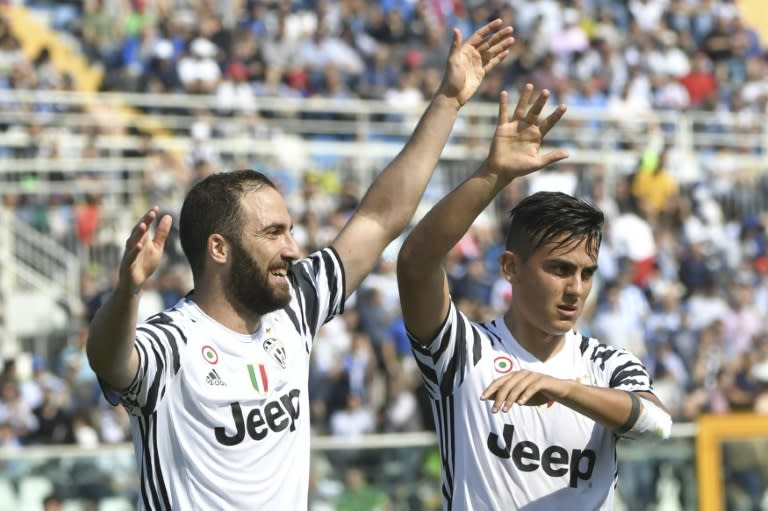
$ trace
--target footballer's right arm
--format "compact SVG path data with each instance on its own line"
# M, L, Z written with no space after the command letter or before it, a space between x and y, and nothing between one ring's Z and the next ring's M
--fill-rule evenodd
M166 215L159 220L154 237L150 236L150 227L159 214L159 207L152 207L135 226L126 242L125 250L120 266L118 282L109 297L98 310L90 326L86 349L90 365L99 378L116 390L122 390L128 387L135 377L139 366L139 358L134 342L136 330L140 290L142 285L157 268L161 260L165 242L170 231L172 221L170 216Z

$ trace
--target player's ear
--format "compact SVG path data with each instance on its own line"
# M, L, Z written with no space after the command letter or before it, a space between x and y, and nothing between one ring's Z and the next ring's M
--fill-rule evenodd
M207 247L209 256L217 263L221 264L226 263L230 249L229 245L224 237L217 233L209 235Z
M511 283L515 283L522 268L522 262L517 254L506 249L500 256L500 269L505 279Z

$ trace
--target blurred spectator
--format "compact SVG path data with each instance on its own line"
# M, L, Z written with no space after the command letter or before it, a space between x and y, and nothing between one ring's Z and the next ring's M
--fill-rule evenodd
M50 494L45 496L42 503L43 511L63 511L64 508L62 499L59 495L55 494Z
M234 113L241 114L251 113L255 111L256 104L254 91L251 85L248 81L248 69L242 62L234 61L228 65L223 79L219 84L216 90L217 102L217 108L220 114L225 115L229 115Z
M639 327L637 314L633 317L627 315L629 305L622 306L622 291L619 283L609 283L602 291L604 295L604 301L598 308L591 322L592 330L591 335L601 339L610 346L630 350L642 359L646 351L643 338L643 331ZM626 297L625 303L633 298Z
M375 428L374 416L373 411L365 404L361 395L351 391L347 396L346 404L345 408L333 412L330 417L330 426L329 431L331 435L352 438L374 432Z
M680 80L687 90L690 100L692 106L698 106L702 105L718 91L718 85L712 70L713 70L712 63L704 52L697 52L693 58L691 71L683 76Z
M34 411L38 424L38 428L27 437L28 443L41 444L71 444L75 442L73 431L72 417L66 408L69 404L61 390L45 387L43 401Z
M17 382L13 380L5 380L0 385L0 422L5 422L11 430L6 437L9 443L14 443L14 439L22 440L28 435L37 430L39 423L37 418L29 406L22 398L19 391Z
M207 39L199 37L191 42L187 54L181 57L178 62L177 69L181 83L185 91L189 93L211 94L215 91L221 79L222 74L216 59L218 52L217 46Z
M660 214L670 211L677 200L678 184L667 168L669 149L668 146L657 155L652 153L643 156L640 168L638 169L632 182L632 193L637 202L645 205L647 214L655 218Z
M730 360L740 359L742 354L748 353L752 347L753 339L764 329L764 321L754 305L754 295L755 277L745 272L739 272L730 285L730 308L722 315L724 338L728 339L727 352Z
M609 242L619 258L624 260L630 275L630 282L643 289L648 283L656 256L656 245L652 228L648 221L644 218L645 204L632 201L630 207L620 212L619 216L611 221Z

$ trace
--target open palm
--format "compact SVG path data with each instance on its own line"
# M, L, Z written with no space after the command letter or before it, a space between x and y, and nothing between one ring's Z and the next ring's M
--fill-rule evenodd
M120 266L120 278L130 285L131 289L138 290L157 268L162 260L165 242L170 231L172 220L169 215L164 215L158 223L154 238L150 234L150 227L159 214L159 207L152 207L135 226L126 242L124 254Z
M538 119L550 93L544 89L532 103L534 89L531 84L527 84L520 96L512 116L508 117L508 97L505 91L501 92L499 102L499 114L497 126L491 145L487 162L490 166L510 180L531 173L557 161L567 158L569 154L564 150L556 150L543 154L539 153L545 136L564 114L566 109L564 105L560 105L553 113L543 119Z
M515 41L510 36L513 30L510 26L499 29L503 20L497 19L478 29L466 42L462 44L462 36L459 29L453 28L453 41L451 46L446 70L441 86L441 90L446 96L456 98L460 106L464 105L476 91L486 74L508 55L508 47Z

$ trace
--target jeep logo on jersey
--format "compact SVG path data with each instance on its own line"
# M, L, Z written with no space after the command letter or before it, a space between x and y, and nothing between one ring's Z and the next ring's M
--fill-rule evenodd
M296 430L295 422L300 417L299 401L300 391L295 388L273 401L269 401L261 407L254 408L244 415L241 403L235 402L230 404L235 429L235 433L231 436L228 435L224 426L214 427L215 439L224 446L232 446L240 444L245 438L246 434L255 441L263 440L271 432L279 432L289 428L290 433Z
M274 338L269 338L264 341L263 346L266 352L272 356L275 361L284 369L286 368L286 361L287 357L283 342Z
M512 439L515 428L513 424L505 424L502 433L504 445L499 445L499 436L495 433L490 433L487 440L487 445L490 451L497 456L504 459L512 459L517 469L523 472L531 472L540 468L551 477L562 477L570 472L569 487L576 488L579 479L583 481L591 479L596 459L596 451L589 449L573 449L570 453L563 447L554 445L546 447L543 451L535 442L523 440L513 446Z
M255 368L253 364L247 364L247 367L251 383L254 389L261 394L265 394L269 391L268 378L265 365L260 363L261 364L256 364Z

